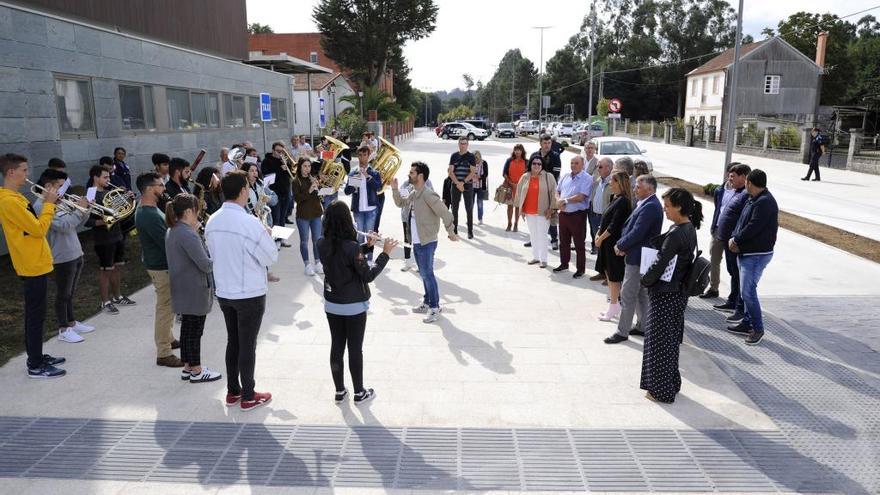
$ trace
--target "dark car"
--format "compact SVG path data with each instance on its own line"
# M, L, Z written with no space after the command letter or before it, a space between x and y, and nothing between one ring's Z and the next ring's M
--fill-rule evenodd
M504 123L498 123L495 130L495 136L501 138L508 137L514 138L516 134L515 129L512 123L502 122Z

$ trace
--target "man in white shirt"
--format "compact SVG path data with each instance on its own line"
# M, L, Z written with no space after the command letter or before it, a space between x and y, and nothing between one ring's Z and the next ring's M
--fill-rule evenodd
M227 159L221 166L220 170L221 178L233 171L240 170L244 155L243 150L245 149L236 147L226 153ZM236 159L235 155L240 155L240 158ZM241 154L236 152L241 149Z
M231 407L240 402L241 411L247 411L268 403L273 396L267 392L255 392L254 371L257 338L265 308L265 296L268 288L267 279L267 268L278 260L278 252L270 233L257 218L244 210L248 200L248 186L246 176L238 171L227 175L221 181L221 188L226 199L222 207L211 216L205 228L206 243L215 267L214 276L217 298L226 323L228 338L226 352L227 384L226 406Z
M301 135L299 139L299 144L298 149L300 156L314 157L315 155L312 148L311 144L306 141L306 135Z

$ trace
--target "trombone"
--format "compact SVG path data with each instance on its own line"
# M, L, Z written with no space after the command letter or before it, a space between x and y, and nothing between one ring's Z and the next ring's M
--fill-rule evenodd
M285 147L281 146L281 159L287 167L286 170L290 176L291 180L295 179L296 169L296 163Z
M72 213L78 211L85 214L98 216L103 220L105 224L110 225L118 220L115 211L111 209L90 201L88 207L83 207L77 203L84 199L80 196L69 194L59 195L58 202L58 208L68 213ZM33 195L41 197L46 190L44 187L27 180L31 186L30 191Z

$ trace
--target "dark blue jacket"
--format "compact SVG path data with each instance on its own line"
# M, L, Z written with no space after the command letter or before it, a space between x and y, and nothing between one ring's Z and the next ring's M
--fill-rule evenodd
M368 178L366 182L368 195L367 200L368 206L377 206L378 202L377 198L377 194L381 185L381 175L371 167L367 167L367 172ZM359 212L360 200L359 196L360 187L356 188L348 185L345 186L344 193L352 196L351 209L354 212ZM352 170L348 177L358 176L360 172L359 167Z
M744 187L737 190L735 195L730 201L725 209L723 214L719 216L716 227L713 234L715 239L726 243L731 237L738 221L741 213L749 197ZM720 210L716 207L716 214Z
M713 217L712 221L710 225L710 232L713 233L717 227L721 207L725 190L723 183L722 185L717 188L714 193L714 208Z
M132 190L132 185L130 169L124 161L120 161L114 160L113 168L110 179L111 184L123 188L128 191Z
M641 247L650 247L650 240L659 235L662 229L663 217L662 207L656 195L652 195L642 206L637 208L624 223L622 234L616 245L619 250L626 252L625 263L631 265L641 265Z
M756 197L749 197L734 230L733 238L739 248L741 255L752 253L768 253L773 251L777 237L778 227L778 206L776 200L766 188Z

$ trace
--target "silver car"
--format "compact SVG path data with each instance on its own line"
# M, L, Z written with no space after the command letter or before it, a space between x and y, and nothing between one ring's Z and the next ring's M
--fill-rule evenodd
M590 142L594 144L596 148L596 154L600 157L607 157L615 161L623 156L627 156L634 160L641 160L645 162L649 171L653 171L653 165L651 160L646 154L647 150L642 149L631 139L624 137L610 136L606 137L591 138Z

